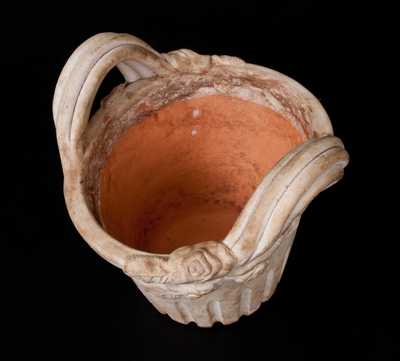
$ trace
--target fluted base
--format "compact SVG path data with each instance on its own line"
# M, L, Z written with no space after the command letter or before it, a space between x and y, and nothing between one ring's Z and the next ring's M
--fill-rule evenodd
M280 280L285 267L292 243L297 229L297 225L282 238L279 246L274 252L274 257L264 260L267 264L263 271L254 278L245 282L239 282L232 280L226 280L222 286L198 298L166 298L153 293L143 287L138 282L137 285L146 297L156 308L160 312L164 314L168 314L172 319L180 323L187 324L194 321L199 327L211 327L214 323L219 322L226 325L236 322L243 315L250 315L260 307L261 303L267 301L273 294Z

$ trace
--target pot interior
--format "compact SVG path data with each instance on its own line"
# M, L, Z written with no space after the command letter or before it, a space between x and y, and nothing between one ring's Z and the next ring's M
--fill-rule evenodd
M292 148L305 141L305 137L286 119L269 108L240 98L221 95L208 95L190 99L174 101L147 116L127 130L114 144L101 170L100 177L100 197L99 214L105 230L118 240L131 247L154 253L168 253L179 247L209 240L222 241L230 231L243 207L268 171Z

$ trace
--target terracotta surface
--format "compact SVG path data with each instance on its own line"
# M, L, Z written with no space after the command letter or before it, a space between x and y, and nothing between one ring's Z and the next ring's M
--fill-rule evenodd
M219 95L212 95L184 101L171 103L134 126L114 145L101 174L101 217L106 230L114 237L132 247L154 253L168 253L181 246L210 240L222 240L229 232L243 207L263 177L281 157L304 140L300 133L283 117L266 107L236 98Z

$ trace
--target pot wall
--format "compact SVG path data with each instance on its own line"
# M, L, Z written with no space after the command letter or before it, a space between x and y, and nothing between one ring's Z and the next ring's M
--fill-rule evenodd
M170 294L163 294L151 288L147 287L145 283L139 281L135 281L136 285L159 312L166 314L174 320L180 323L187 324L194 321L199 327L211 327L216 321L226 325L236 322L242 315L249 315L253 313L260 307L262 303L270 299L274 292L282 276L298 226L299 218L291 225L287 231L278 241L279 246L274 251L274 257L265 259L261 258L258 262L258 266L253 267L256 271L246 276L247 280L234 278L225 280L222 287L219 287L206 294L196 297L191 298L187 297L170 297Z

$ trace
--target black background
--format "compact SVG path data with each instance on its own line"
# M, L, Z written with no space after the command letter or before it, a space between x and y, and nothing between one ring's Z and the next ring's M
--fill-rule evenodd
M25 7L25 18L12 17L14 22L3 30L6 52L2 57L3 102L2 171L2 218L1 238L6 246L3 256L3 325L7 335L3 343L13 354L3 359L21 359L23 353L33 359L147 360L166 359L212 360L291 359L318 359L391 360L400 359L400 348L396 291L398 284L396 241L396 202L392 191L396 186L395 166L387 159L397 144L390 137L395 131L396 118L390 114L397 102L388 102L386 82L392 82L390 62L392 48L389 13L383 6L367 10L365 5L352 8L335 3L297 2L283 1L259 6L247 4L217 8L199 3L183 5L176 10L166 5L149 4L144 11L133 5L108 6L99 18L93 11L104 6L99 3L83 14L54 3L40 17ZM238 56L249 62L273 68L294 78L310 90L321 101L331 118L336 135L342 139L352 159L342 181L318 196L304 213L285 272L274 296L254 314L228 326L218 324L209 329L181 325L158 313L127 276L94 253L76 231L67 213L62 192L63 179L51 111L52 98L58 75L73 50L88 37L102 31L125 32L138 36L162 53L184 47L205 54L224 54ZM116 71L112 71L102 86L96 103L123 79Z

